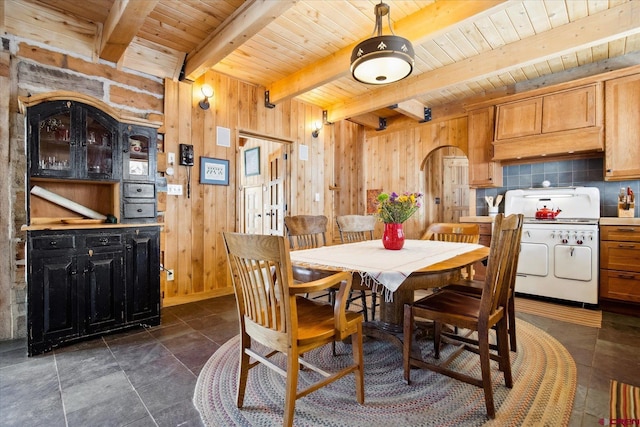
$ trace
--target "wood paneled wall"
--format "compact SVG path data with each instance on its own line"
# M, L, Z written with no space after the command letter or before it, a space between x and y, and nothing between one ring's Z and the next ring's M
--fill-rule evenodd
M434 173L429 179L441 179L437 171L431 171L425 168L426 161L430 153L437 148L449 146L460 148L466 155L468 150L467 137L467 117L463 116L439 121L420 124L415 127L381 133L373 131L367 131L364 147L364 189L380 189L386 192L421 192L426 195L423 200L425 206L416 213L405 223L404 230L407 238L419 238L425 230L428 224L427 217L429 206L433 199L428 193L426 183L427 173ZM381 235L382 225L378 226L376 235Z
M317 139L311 137L311 124L323 116L320 108L295 101L284 102L271 109L264 107L264 88L260 88L220 74L209 72L195 83L165 81L165 119L164 152L179 153L179 143L194 145L195 165L190 168L174 164L175 174L167 177L168 184L182 184L184 192L182 196L167 195L162 244L164 268L174 270L175 281L166 281L166 274L161 275L165 306L232 292L221 232L241 230L240 208L241 160L238 134L243 131L279 140L291 145L286 166L289 178L287 189L289 195L288 214L324 214L331 211L333 201L327 190L333 179L333 174L326 172L333 167L332 143L325 126ZM199 184L199 164L201 156L230 160L229 186ZM197 107L201 98L200 89L205 82L213 87L214 93L209 111ZM217 146L217 126L231 129L231 147ZM299 160L300 144L308 146L309 160ZM320 201L313 201L316 193L320 194ZM189 197L186 190L188 182L191 188ZM266 167L260 172L266 174Z

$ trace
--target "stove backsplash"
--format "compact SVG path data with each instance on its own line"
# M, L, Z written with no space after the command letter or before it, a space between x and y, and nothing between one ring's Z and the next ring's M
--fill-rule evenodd
M507 190L535 187L542 187L542 182L546 180L550 181L551 187L574 186L588 186L597 187L600 191L600 215L604 217L616 217L618 195L621 188L631 187L635 195L640 194L640 180L618 181L613 182L603 181L603 166L604 158L585 159L503 166L503 188L476 189L476 215L483 216L488 215L488 207L485 201L485 196L491 196L495 197L499 194L504 195ZM640 203L636 203L634 217L640 217ZM504 200L499 207L499 212L504 212Z

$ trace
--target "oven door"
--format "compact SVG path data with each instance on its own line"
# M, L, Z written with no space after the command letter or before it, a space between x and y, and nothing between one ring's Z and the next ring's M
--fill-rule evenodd
M546 277L549 273L549 248L546 244L538 243L533 243L523 242L521 245L521 250L518 263L517 274L526 276L531 275L535 276Z
M593 257L591 248L583 246L560 245L556 245L554 249L554 274L556 278L584 281L592 281L592 261Z

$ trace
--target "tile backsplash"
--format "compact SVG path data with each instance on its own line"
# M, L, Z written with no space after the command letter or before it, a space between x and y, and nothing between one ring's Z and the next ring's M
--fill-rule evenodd
M476 189L476 215L483 216L488 215L488 207L485 201L485 196L496 196L500 194L504 195L507 190L535 187L542 187L542 182L546 180L550 181L552 187L581 186L597 187L600 191L601 217L617 217L617 197L621 188L631 187L635 195L640 194L640 180L616 181L604 181L603 174L603 158L595 158L593 159L584 159L503 166L503 188ZM640 217L640 203L636 203L635 212L635 217ZM499 212L504 212L504 201L499 208Z

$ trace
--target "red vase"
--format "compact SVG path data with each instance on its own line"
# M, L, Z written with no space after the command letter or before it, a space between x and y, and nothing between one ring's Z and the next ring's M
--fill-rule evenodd
M404 244L405 238L403 230L403 223L385 223L385 227L382 239L383 245L386 249L393 250L398 250L402 248Z

